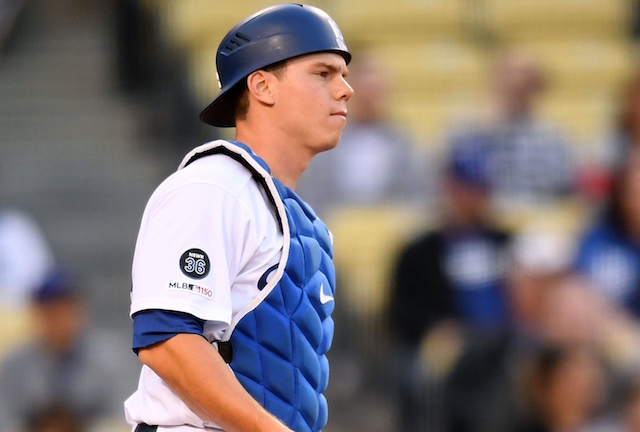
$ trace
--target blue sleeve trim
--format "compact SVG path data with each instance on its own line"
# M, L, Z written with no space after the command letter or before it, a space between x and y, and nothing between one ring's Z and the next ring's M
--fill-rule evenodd
M175 335L183 333L203 335L205 321L189 314L181 312L153 309L139 312L133 316L133 351L137 354L140 349L144 348L169 339Z

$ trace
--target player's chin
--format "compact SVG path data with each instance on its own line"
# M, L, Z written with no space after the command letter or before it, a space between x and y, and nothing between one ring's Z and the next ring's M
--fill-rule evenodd
M321 142L319 146L322 149L319 151L324 151L329 150L335 148L338 144L340 140L341 136L346 124L346 121L342 121L339 119L333 118L333 115L328 125L325 125L324 130L321 134L315 136L317 137L322 136Z
M340 129L336 131L327 138L327 146L326 144L327 150L329 150L335 148L338 144L341 138L342 134L342 132L344 128L340 128Z
M321 141L316 143L315 147L318 154L319 153L324 152L335 148L338 144L341 136L341 132L337 134L333 134L325 137Z
M346 126L347 122L345 116L334 116L336 115L330 117L330 133L336 135L339 142L340 137Z

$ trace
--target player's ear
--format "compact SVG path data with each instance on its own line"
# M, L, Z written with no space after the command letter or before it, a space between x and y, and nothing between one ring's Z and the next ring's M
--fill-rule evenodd
M247 89L252 96L262 104L270 106L274 104L273 86L273 82L276 78L269 72L259 70L247 76Z

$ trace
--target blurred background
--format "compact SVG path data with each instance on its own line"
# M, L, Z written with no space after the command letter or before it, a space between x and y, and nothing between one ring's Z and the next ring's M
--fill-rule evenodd
M640 10L636 0L319 0L307 2L322 8L336 20L353 55L348 81L356 89L349 108L349 123L338 148L315 158L295 190L317 210L334 234L338 287L327 431L543 431L640 432L640 62ZM214 55L223 35L242 18L277 1L259 0L0 0L0 395L0 431L124 431L122 401L135 390L140 365L130 349L131 323L128 317L131 258L143 209L153 189L172 172L189 149L214 138L232 138L234 132L199 124L198 113L218 91Z

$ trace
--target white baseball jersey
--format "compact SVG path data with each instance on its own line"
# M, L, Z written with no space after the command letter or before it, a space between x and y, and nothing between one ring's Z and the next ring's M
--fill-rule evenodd
M134 254L132 273L131 316L140 311L154 309L184 312L206 321L204 329L205 337L211 341L219 339L236 314L242 311L260 293L258 282L281 258L284 240L271 205L263 191L246 168L226 155L219 154L203 157L182 168L192 155L217 145L218 141L199 146L186 156L178 171L167 178L153 193L144 212ZM176 427L159 427L158 431L180 432L206 429L219 430L216 425L202 420L147 366L143 366L137 391L125 402L125 414L129 424L172 425Z

